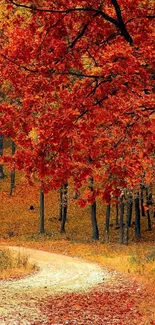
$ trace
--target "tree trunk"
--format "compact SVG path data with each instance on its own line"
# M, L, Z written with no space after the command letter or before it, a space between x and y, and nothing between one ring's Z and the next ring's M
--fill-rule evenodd
M65 227L67 216L68 199L68 182L67 180L63 187L62 200L62 215L61 226L60 233L65 233Z
M133 200L132 193L129 193L128 196L128 226L131 227L132 214L133 208Z
M63 209L62 205L63 205L62 201L62 197L63 193L62 195L63 188L62 186L59 190L60 195L59 196L59 219L57 220L62 221Z
M145 216L144 203L144 197L143 193L144 187L145 186L141 185L141 201L140 199L141 205L141 215L144 216Z
M96 199L92 205L91 203L91 213L92 229L92 239L97 240L99 240L99 232L97 223L96 210ZM94 188L93 190L93 185L94 181L92 176L90 179L90 185L89 187L92 192L93 195Z
M15 187L15 168L11 171L10 178L10 193L9 193L11 197L12 195L13 190ZM11 143L12 157L15 153L15 151L16 149L14 141L12 141Z
M125 233L125 244L128 245L129 235L129 226L131 225L131 221L132 207L132 196L130 193L127 198L126 207L126 218Z
M91 212L92 228L93 232L92 237L92 239L97 240L99 240L99 232L97 223L96 210L96 201L94 201L94 202L91 206Z
M118 226L119 222L118 213L119 215L119 207L117 202L116 204L116 226Z
M106 207L106 216L105 231L105 242L108 243L109 241L109 231L110 217L110 204L107 204Z
M140 222L140 210L139 197L139 193L138 191L135 195L134 204L135 202L135 235L136 239L140 239L141 237Z
M149 196L148 188L146 188L146 200L147 208L148 208L146 212L148 221L148 230L151 231L152 229L151 217L150 216L149 205L153 204L152 203L152 194L151 192Z
M120 240L119 240L121 245L122 243L123 245L124 233L124 227L123 223L124 219L123 221L124 217L124 205L123 198L121 198L120 207Z
M152 226L150 214L149 207L148 208L147 212L146 210L148 221L148 230L151 231L152 230Z
M40 189L40 233L44 233L45 232L44 225L44 193L42 187Z
M3 154L3 135L0 135L0 156L4 155ZM3 165L1 163L0 166L0 179L3 179L5 176L3 169Z

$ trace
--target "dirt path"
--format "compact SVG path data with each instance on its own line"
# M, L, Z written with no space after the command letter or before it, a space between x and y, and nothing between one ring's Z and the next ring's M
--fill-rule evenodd
M14 281L0 281L0 325L28 325L35 324L35 321L41 320L41 324L47 324L46 319L40 312L39 303L41 301L48 296L71 292L87 291L92 287L104 282L108 282L112 276L110 272L103 269L97 264L88 262L81 259L69 257L68 256L53 254L48 252L20 247L14 247L10 246L9 249L28 255L29 261L38 265L40 269L36 274L28 276L26 278Z

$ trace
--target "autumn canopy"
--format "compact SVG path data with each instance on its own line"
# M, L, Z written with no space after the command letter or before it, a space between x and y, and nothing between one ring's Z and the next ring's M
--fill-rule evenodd
M12 159L18 169L23 169L30 180L36 179L41 181L45 191L55 188L59 188L68 178L72 176L77 189L92 176L96 185L94 195L100 195L105 199L109 198L109 193L118 194L118 189L127 187L134 188L138 182L150 183L154 176L155 115L154 102L154 78L153 70L155 54L153 39L154 33L153 25L154 21L153 1L133 0L91 0L87 1L71 0L61 0L55 1L43 0L33 1L27 0L23 1L1 0L1 75L1 92L6 95L0 106L0 132L14 140L18 148ZM9 161L9 157L4 157L5 161Z

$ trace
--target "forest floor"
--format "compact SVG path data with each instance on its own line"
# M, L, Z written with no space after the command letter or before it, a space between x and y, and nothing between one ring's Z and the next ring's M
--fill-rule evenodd
M153 311L150 309L150 305L146 305L147 300L150 296L143 289L142 285L138 284L134 279L126 279L117 272L113 271L109 271L96 264L80 259L33 249L28 249L21 247L9 247L18 253L19 249L21 254L27 254L30 262L36 263L40 270L34 274L19 280L9 281L1 281L0 320L0 325L92 325L129 325L133 324L142 325L155 325ZM141 308L145 301L145 311ZM155 295L150 298L154 301Z
M14 324L14 322L21 324L25 324L25 322L32 324L36 320L41 320L41 324L46 323L46 320L36 307L40 299L44 299L48 296L69 292L80 291L85 291L99 283L103 283L103 277L105 282L110 279L110 273L102 269L98 264L87 262L83 260L62 255L54 254L43 251L18 247L7 247L10 249L21 254L27 255L29 259L29 262L34 263L39 267L39 271L22 279L14 281L1 281L0 285L1 289L0 307L1 313L0 320L0 324Z

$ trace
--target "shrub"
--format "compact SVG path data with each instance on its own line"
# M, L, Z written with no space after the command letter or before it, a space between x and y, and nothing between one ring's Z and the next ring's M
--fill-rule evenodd
M18 254L16 253L11 252L9 249L1 249L0 252L0 279L4 279L16 277L25 275L30 273L36 270L37 269L36 265L33 265L29 263L27 255L24 255L19 252Z

